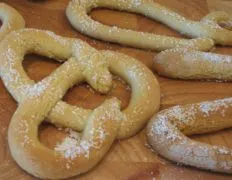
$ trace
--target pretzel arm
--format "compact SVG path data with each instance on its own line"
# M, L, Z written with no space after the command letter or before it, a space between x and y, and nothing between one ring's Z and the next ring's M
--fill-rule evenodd
M193 80L200 79L212 79L228 81L232 81L232 56L226 55L222 55L213 53L203 52L187 49L178 48L164 51L155 56L153 62L153 69L160 74L168 77L182 79L195 79Z
M138 32L130 30L107 26L93 20L88 16L88 12L92 9L98 7L104 7L138 13L159 21L175 29L188 32L190 30L194 32L202 29L200 25L196 23L191 21L193 27L184 26L186 23L190 24L190 21L173 12L150 0L137 0L139 1L131 0L122 1L120 0L114 0L110 1L106 0L88 0L84 1L80 0L71 0L66 10L66 14L70 22L74 28L87 35L95 38L103 40L145 49L151 49L159 51L175 47L189 47L206 51L212 48L214 44L212 40L207 38L187 40L185 39L159 35L152 34L150 33Z
M232 97L224 99L180 106L176 106L160 112L152 118L148 125L148 139L154 150L155 150L168 159L173 161L200 168L218 172L232 173L232 150L226 147L214 146L203 143L197 142L186 137L185 135L200 134L212 132L232 127L232 110Z

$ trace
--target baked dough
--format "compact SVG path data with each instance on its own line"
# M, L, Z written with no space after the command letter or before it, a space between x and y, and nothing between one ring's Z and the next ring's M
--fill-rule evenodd
M152 118L148 125L147 133L149 142L154 150L166 158L175 162L217 172L232 173L232 150L226 147L209 145L208 144L194 141L185 136L186 135L209 133L232 127L232 98L222 99L213 101L209 101L193 104L177 106L161 111Z
M99 162L105 153L107 152L115 138L118 139L125 138L133 135L144 126L148 119L158 110L160 102L160 91L158 82L151 71L143 64L131 57L110 51L99 51L93 48L86 43L80 40L61 37L49 31L45 31L32 29L23 29L13 32L4 38L0 45L0 74L5 86L16 100L19 102L19 106L12 119L8 131L8 138L10 150L13 157L22 168L29 173L37 177L55 179L66 178L80 174L88 171ZM132 93L131 100L128 107L121 113L119 100L115 99L108 100L101 106L94 110L88 110L68 105L64 102L60 101L67 90L75 84L86 81L96 90L105 93L111 89L112 79L110 72L120 76L129 83L132 89ZM38 125L48 116L51 123L53 123L80 130L84 130L80 143L71 139L66 140L53 150L49 149L40 143L38 139ZM69 59L49 76L37 83L33 82L26 74L22 66L23 57L27 53L35 53L62 61Z
M23 18L15 9L8 5L4 3L0 3L0 21L2 22L2 26L0 28L0 41L8 34L12 31L15 30L21 29L25 27L25 22Z
M217 172L232 173L232 150L226 147L214 146L194 141L184 135L200 134L213 132L232 127L232 97L218 100L185 105L177 106L164 110L153 116L148 125L148 141L157 152L168 159L179 163ZM232 57L227 55L223 55L212 53L202 52L190 49L177 48L164 51L154 57L154 66L155 71L162 75L169 77L181 79L211 79L223 81L232 81Z
M189 47L200 50L206 51L211 49L214 43L210 38L214 39L216 43L223 44L232 44L232 33L225 29L221 28L217 25L204 23L187 20L187 19L172 11L150 0L71 0L66 10L67 18L75 29L91 37L106 41L122 44L138 48L149 49L160 51L176 47ZM130 30L107 26L93 20L88 15L92 8L103 7L125 11L137 13L144 15L152 19L159 21L176 30L192 37L202 37L195 39L187 40L187 39L151 34L153 33L138 32ZM213 22L211 17L209 17L203 18L205 23L208 18Z
M184 79L190 79L197 80L195 79L203 80L201 79L210 80L232 81L232 56L226 55L215 54L215 53L202 52L189 49L179 48L175 48L177 49L172 49L164 51L155 56L153 62L153 69L158 73L165 76L173 78Z

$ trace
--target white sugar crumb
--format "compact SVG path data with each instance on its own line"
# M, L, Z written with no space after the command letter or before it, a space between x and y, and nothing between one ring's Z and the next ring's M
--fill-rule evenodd
M50 81L40 81L39 83L32 85L23 85L18 87L18 91L22 92L20 93L23 94L25 97L30 98L35 97L39 97L42 93L46 92L45 91L48 87L50 83Z
M221 154L230 154L228 153L232 154L231 153L229 150L220 148L219 151Z
M164 15L168 15L169 17L173 17L179 21L180 22L186 21L186 18L185 18L174 12L170 11L171 10L164 8L166 9L162 9L161 11Z
M81 140L79 134L78 134L74 131L68 128L64 130L69 133L68 137L65 138L61 144L59 144L55 147L55 151L60 152L65 158L73 160L74 159L78 157L83 156L87 158L89 158L91 148L98 149L99 149L101 145L106 138L106 136L110 135L109 133L105 131L104 127L105 125L105 121L118 121L122 120L121 114L119 106L119 102L115 100L108 104L107 103L108 106L104 105L98 108L99 112L100 111L105 113L98 119L96 121L99 125L99 127L89 130L89 136L88 140Z
M232 61L232 60L231 56L221 55L213 53L210 53L200 52L198 53L194 56L198 56L198 54L200 58L201 56L201 60L205 61L209 61L213 63L231 63Z
M55 150L56 151L61 153L65 158L73 160L74 159L83 155L87 158L89 157L90 149L93 145L93 144L88 141L80 139L80 133L76 132L69 128L65 128L64 131L68 133L68 135L62 142L62 143L56 145ZM69 164L66 164L66 167L70 169Z
M104 129L101 127L100 126L97 130L97 131L99 135L99 138L102 142L106 137L108 135L110 134L108 133L106 133Z
M78 140L68 137L66 137L63 142L55 147L55 151L60 152L65 158L73 160L74 159L77 157L81 157L79 156L83 155L87 158L89 157L90 149L92 145L91 143L87 141L83 141L79 142Z
M7 50L3 52L2 58L3 57L7 59L4 62L5 64L1 66L0 72L2 77L4 80L4 82L6 85L7 86L16 81L19 81L20 83L20 74L15 70L17 65L17 63L15 62L18 58L18 56L16 52L10 47L7 47Z
M222 155L232 155L232 153L230 149L223 147L216 146L212 146L212 150L213 150L221 154Z
M164 135L166 138L167 139L171 141L180 140L181 138L181 136L179 135L176 127L171 125L170 123L169 125L168 119L167 117L160 115L157 116L157 120L153 125L152 130L150 135L153 136L154 134L159 135ZM173 129L174 127L174 131ZM160 138L159 140L161 140Z
M210 154L211 150L204 146L198 146L196 149L196 144L192 146L190 143L189 147L186 147L186 145L183 146L182 144L173 144L173 145L169 147L169 151L172 155L170 156L174 156L182 161L180 163L186 162L190 162L196 165L196 163L198 167L207 167L211 169L214 169L216 166L217 168L217 161L213 159L213 158Z
M66 39L61 37L61 36L56 35L54 32L50 31L45 31L52 39L61 44L65 46L65 45L69 44L68 43Z
M19 127L16 128L16 131L23 136L23 141L21 143L22 146L26 146L26 145L31 143L33 146L33 143L31 139L29 138L28 134L29 130L29 126L27 121L25 120L23 120L23 122L22 120L20 124L19 122Z
M174 52L179 53L183 56L184 56L183 60L188 61L191 59L191 61L203 61L208 62L213 64L217 64L230 63L232 62L232 60L231 56L218 54L214 53L203 52L197 51L191 51L187 49L176 49L178 50L172 49L174 50L168 50L163 52L162 54L170 53L171 52L176 53Z
M68 132L68 137L75 139L78 141L80 141L80 133L73 130L69 128L65 128L64 130L67 134Z
M197 110L193 107L195 106L190 107L190 109L186 110L184 109L180 106L176 106L167 111L167 116L173 118L174 118L180 121L185 124L185 123L189 123L189 121L194 120Z
M59 114L64 115L65 107L63 104L58 102L54 108L51 110L54 112L59 112Z
M120 28L116 27L117 26L113 26L109 28L109 33L113 33L121 31L120 30Z
M65 131L69 133L68 137L65 138L61 144L59 144L55 147L55 151L59 152L64 155L65 158L73 160L74 159L83 155L87 158L89 158L90 152L90 148L94 148L96 149L100 148L95 144L97 143L90 141L92 140L81 140L80 138L80 134L68 128L66 128ZM105 139L106 136L110 134L108 133L106 133L102 127L97 128L99 129L93 129L89 132L91 136L96 135L97 133L99 141L101 144Z
M210 115L210 113L214 112L218 112L219 110L219 113L223 116L225 116L225 113L228 108L232 106L230 105L232 102L232 98L225 98L227 99L218 100L210 102L206 102L200 103L199 107L201 112L203 113L205 117Z

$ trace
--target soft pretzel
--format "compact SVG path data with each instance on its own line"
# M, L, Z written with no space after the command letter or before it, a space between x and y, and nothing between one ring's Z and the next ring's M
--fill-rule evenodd
M186 137L185 135L199 134L213 132L227 128L232 127L232 98L228 98L224 99L208 102L203 102L201 103L177 106L164 110L160 112L152 118L148 125L148 140L154 150L166 158L173 161L200 168L213 171L227 173L232 173L232 150L225 147L209 145L208 144L194 141Z
M9 33L14 30L16 30L21 29L25 27L25 22L23 18L15 9L4 3L0 3L0 21L2 21L2 26L0 28L0 41Z
M186 137L185 135L199 134L217 131L227 128L232 127L231 111L232 109L232 97L224 99L180 106L176 106L162 111L153 117L151 121L148 125L148 140L154 149L163 156L173 161L200 168L218 172L232 173L232 150L226 147L214 146L194 141ZM160 52L154 59L154 69L161 74L169 77L183 79L213 79L230 81L232 78L232 69L231 65L232 61L232 57L230 56L201 52L193 50L177 48Z
M210 38L214 39L216 43L227 44L232 44L232 33L222 28L218 27L218 25L208 25L204 23L187 20L187 19L172 11L150 0L81 0L71 0L66 10L66 14L70 22L74 28L83 33L95 38L103 40L131 46L139 48L158 50L159 51L176 47L190 47L196 49L207 51L207 50L211 49L214 43ZM118 28L114 26L114 27L107 26L93 20L87 15L91 10L97 7L105 7L109 8L137 13L144 15L155 20L157 20L178 31L184 33L193 37L202 37L195 39L189 40L185 39L153 34L149 33L132 31L132 30ZM224 42L220 40L224 38Z
M87 171L97 164L108 150L115 138L117 139L131 136L144 126L147 120L158 110L160 101L160 94L158 82L151 71L144 65L131 57L121 54L108 51L98 51L90 46L86 43L80 40L64 38L51 32L31 29L23 29L12 33L5 38L0 45L0 74L5 86L20 104L11 121L8 132L9 147L12 155L18 164L29 173L37 177L54 179L71 177ZM132 97L129 105L121 114L118 100L114 99L107 101L101 106L93 111L75 107L60 101L67 89L75 84L86 80L92 87L101 92L105 93L109 91L112 83L109 71L120 76L128 82L132 88ZM59 124L68 127L84 131L80 143L71 139L66 139L53 150L49 149L40 143L38 139L38 125L48 116L51 123ZM34 53L54 58L60 61L68 60L49 76L35 84L26 74L22 66L23 57L27 53Z
M213 53L203 52L187 49L179 48L175 48L177 49L172 49L164 51L155 56L153 62L153 67L155 71L162 75L169 77L183 79L212 79L228 81L232 81L232 56L226 55L222 55Z

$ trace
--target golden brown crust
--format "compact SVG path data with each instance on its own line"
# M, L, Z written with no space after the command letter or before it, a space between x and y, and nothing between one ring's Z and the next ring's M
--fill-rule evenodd
M57 35L49 31L45 31L32 29L23 29L10 34L1 42L0 47L1 77L6 87L15 99L19 102L19 106L13 117L9 127L8 136L10 151L17 163L25 170L36 177L45 178L65 178L80 174L89 170L98 163L110 147L115 138L125 138L131 136L143 127L149 118L158 110L160 101L160 95L159 84L151 71L143 64L131 57L110 51L98 51L81 40L65 38ZM131 85L132 91L132 97L128 107L121 114L118 100L114 99L107 101L101 106L93 111L83 109L74 107L60 101L67 90L75 84L86 80L93 88L103 93L109 92L112 82L112 78L110 72L119 75ZM39 125L48 115L51 123L54 123L85 131L80 141L70 139L66 139L53 150L49 149L40 143L37 137ZM53 73L38 83L34 83L26 74L22 66L23 57L27 53L34 53L46 56L62 61L68 60ZM79 119L76 124L68 122L69 111L75 111L71 117ZM66 114L60 117L59 114Z
M218 131L227 128L232 127L232 97L220 100L210 101L187 105L177 106L164 110L155 115L149 123L147 127L147 132L148 140L154 150L168 159L179 163L217 172L232 173L232 150L226 147L209 145L204 143L197 142L186 137L185 135L200 134Z
M71 0L66 10L66 14L69 20L73 27L79 31L92 37L106 41L108 41L139 48L157 50L159 51L176 47L190 47L192 48L206 51L211 49L214 44L212 39L216 40L213 37L203 33L206 31L214 31L214 26L209 26L199 22L191 21L168 9L156 3L152 0L107 0ZM157 20L178 31L184 33L193 37L200 37L202 38L192 39L191 40L166 36L151 34L153 33L138 32L130 30L107 26L93 20L87 15L91 10L97 7L103 7L125 11L133 12L141 14L146 16L152 19ZM221 35L224 31L220 33Z
M192 80L201 79L209 80L210 79L226 81L232 81L232 56L227 55L223 55L212 53L196 51L191 49L175 48L177 49L172 49L164 51L155 56L153 62L153 69L160 74L168 77L182 79L194 79Z
M155 115L149 123L148 126L148 141L157 152L168 159L179 163L217 172L232 173L232 150L226 147L214 146L194 141L186 137L185 135L208 133L232 127L231 111L232 109L232 97L224 99L187 105L177 106L164 110ZM232 58L231 56L202 52L190 49L178 48L177 48L164 51L155 56L153 68L160 74L169 77L181 79L210 79L228 81L232 81Z

